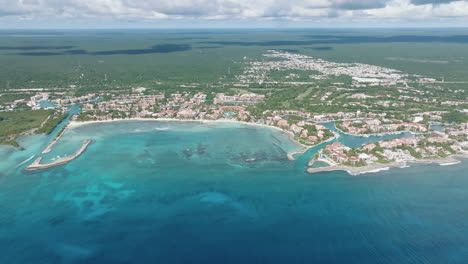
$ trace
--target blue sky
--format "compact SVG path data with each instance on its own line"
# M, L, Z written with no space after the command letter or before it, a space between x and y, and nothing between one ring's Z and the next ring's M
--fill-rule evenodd
M11 28L209 28L270 27L274 28L307 27L447 27L468 26L468 1L436 0L0 0L0 28L6 29Z

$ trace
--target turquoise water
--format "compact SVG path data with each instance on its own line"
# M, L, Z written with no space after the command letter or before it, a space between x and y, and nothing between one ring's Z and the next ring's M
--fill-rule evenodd
M361 147L361 146L370 142L375 142L383 140L389 140L397 138L410 137L416 136L410 133L406 132L396 134L392 134L381 136L354 136L345 134L338 131L335 126L335 122L330 122L328 123L323 123L322 125L333 131L340 136L335 140L333 142L337 141L347 146L355 148Z
M25 167L22 163L30 159L32 160L28 163L25 163L26 165L33 161L41 152L56 136L63 128L69 121L72 115L80 111L80 105L74 105L69 108L70 109L66 112L70 114L48 135L35 135L24 137L17 139L17 142L22 146L27 148L23 151L19 151L15 148L11 146L0 145L0 176L11 175L15 173Z
M54 108L57 106L51 102L47 101L39 101L39 105L43 108Z
M422 165L354 177L342 172L305 174L306 163L317 147L292 162L286 159L286 152L298 150L298 146L288 140L288 136L274 129L228 123L198 124L194 123L138 122L134 121L80 126L67 131L46 159L75 152L83 140L90 138L96 140L83 155L68 164L41 171L27 172L16 166L32 155L37 155L47 143L47 136L24 137L21 143L28 148L21 152L9 147L0 147L0 249L0 263L465 263L468 258L468 207L466 203L468 192L467 162L452 166ZM353 144L362 144L360 138Z

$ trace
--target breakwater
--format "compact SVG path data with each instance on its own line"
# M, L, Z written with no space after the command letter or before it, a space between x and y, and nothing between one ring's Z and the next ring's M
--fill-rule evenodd
M52 149L52 148L58 141L64 133L66 131L66 127L67 127L66 125L54 139L55 140L51 141L41 153L44 154L49 153Z
M351 175L353 175L353 176L362 174L367 173L376 172L389 169L390 168L398 167L402 167L406 166L406 162L402 161L400 162L382 163L378 163L362 167L356 167L340 165L334 166L324 167L312 168L308 168L307 171L309 173L328 172L333 171L345 171Z
M82 146L78 149L76 153L69 157L67 157L54 161L56 162L45 164L41 164L42 158L43 157L38 157L32 164L25 168L25 170L35 170L44 169L64 164L69 162L75 159L81 155L93 141L89 139L83 142Z

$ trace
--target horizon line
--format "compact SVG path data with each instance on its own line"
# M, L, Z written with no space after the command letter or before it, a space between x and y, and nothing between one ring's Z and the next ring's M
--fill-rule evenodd
M464 25L458 26L433 26L395 26L363 27L358 26L356 27L289 27L280 28L270 27L109 27L95 28L89 27L77 28L73 27L67 28L54 28L50 27L36 28L4 28L0 27L0 31L15 30L21 30L25 31L29 30L33 31L34 30L198 30L243 30L266 30L281 31L294 29L299 30L329 29L342 29L340 30L349 29L468 29L468 26Z

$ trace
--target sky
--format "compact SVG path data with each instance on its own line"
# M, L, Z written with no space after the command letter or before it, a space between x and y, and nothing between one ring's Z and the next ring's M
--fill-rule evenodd
M468 0L457 1L447 0L0 0L0 29L69 28L294 28L317 27L468 27Z

